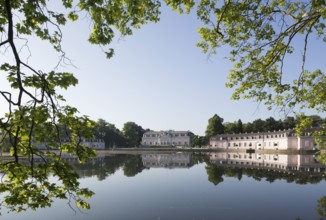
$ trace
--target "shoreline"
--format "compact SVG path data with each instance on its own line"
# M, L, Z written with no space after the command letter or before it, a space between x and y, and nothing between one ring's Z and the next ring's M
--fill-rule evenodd
M163 153L184 152L189 152L193 153L198 152L214 153L223 152L230 152L247 153L245 152L249 149L226 149L206 148L117 148L113 149L97 150L97 154L99 155L108 154L132 154L153 153ZM301 155L318 153L318 150L292 150L294 149L288 150L278 150L264 149L260 149L258 150L254 150L250 153L263 154L286 154L290 155L297 154Z
M246 153L247 149L227 149L205 148L117 148L113 149L111 148L109 149L97 149L96 151L97 155L101 156L119 154L139 154L150 153L154 154L163 153L177 153L181 152L196 153L213 153L224 152L222 153L229 152ZM326 151L310 150L281 150L261 149L253 150L247 153L260 154L274 154L297 155L310 155L318 153L322 154ZM0 157L11 157L9 152L3 152Z

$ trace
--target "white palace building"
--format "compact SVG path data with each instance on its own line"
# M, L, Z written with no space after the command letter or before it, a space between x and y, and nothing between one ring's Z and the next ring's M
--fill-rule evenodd
M220 134L215 136L210 139L210 146L214 148L227 149L265 149L278 150L276 149L285 150L289 149L300 150L311 150L315 148L315 141L314 137L310 136L310 132L306 132L301 136L296 136L293 130L282 130L278 131L271 132L253 133L227 134Z
M162 147L179 146L190 146L191 144L192 139L194 135L192 132L188 131L176 131L171 130L167 131L148 131L143 134L142 141L141 145L145 147L158 146Z

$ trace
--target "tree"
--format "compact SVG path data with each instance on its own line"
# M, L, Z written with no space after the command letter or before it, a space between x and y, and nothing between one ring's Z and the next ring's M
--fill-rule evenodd
M286 129L291 129L295 128L296 124L296 121L294 117L287 117L287 118L283 120L282 125L283 123L283 128Z
M234 122L225 122L224 124L223 122L224 129L224 133L229 134L239 133L238 132L237 124Z
M105 143L105 146L108 147L124 146L125 145L125 141L121 131L112 124L109 123L102 119L98 119L98 120L95 125L94 130L94 136L97 138L103 139Z
M243 124L240 118L237 122L237 133L243 133Z
M82 0L78 1L64 0L56 3L55 7L45 0L0 0L0 48L2 57L0 63L0 72L7 80L8 90L6 86L0 88L1 102L1 108L7 108L5 116L0 116L0 147L3 148L2 142L9 140L10 156L13 160L0 165L0 171L5 174L0 185L0 192L5 193L2 205L6 205L10 210L21 211L30 208L34 209L51 205L53 198L66 198L75 199L76 204L83 208L89 208L89 204L84 200L92 195L92 191L79 187L78 176L71 166L60 158L65 153L77 156L81 162L85 162L88 158L95 155L95 151L83 145L82 139L93 138L93 130L94 122L85 116L80 116L77 109L68 105L64 105L64 97L58 93L58 89L66 89L77 84L78 80L70 72L60 72L60 65L69 62L62 46L63 35L61 29L69 21L76 21L80 16L89 18L91 30L88 41L92 44L99 45L106 50L105 55L110 58L114 53L113 49L105 49L115 36L115 31L120 32L122 36L133 34L131 29L138 28L145 23L158 21L160 2L156 0L132 1L98 1ZM61 56L52 69L40 69L39 62L29 62L33 58L29 52L34 49L29 47L29 42L31 38L47 42ZM58 184L53 183L47 178L50 174L58 179ZM40 150L37 146L42 143L46 145L46 150ZM42 163L36 163L34 158L41 159ZM58 153L52 153L54 149ZM29 63L38 63L33 65Z
M277 121L272 117L270 117L266 119L265 122L265 132L267 128L267 131L277 131L281 129L282 129L282 125L281 121Z
M208 120L208 124L205 132L206 136L207 137L209 138L215 135L219 134L223 134L224 132L224 127L222 123L223 123L224 119L220 117L216 114L213 117Z
M312 38L317 42L326 42L325 30L326 4L325 0L299 1L280 1L276 0L268 1L226 1L220 2L207 0L198 2L197 16L205 25L199 29L202 41L197 44L206 53L215 54L220 46L226 45L230 46L230 55L228 59L234 63L234 67L230 72L226 86L235 89L232 98L236 100L243 98L262 102L270 109L278 109L286 115L293 113L301 118L295 132L299 134L312 124L311 120L300 116L300 109L314 109L320 112L326 112L326 76L324 70L309 68L306 62L309 50L309 43ZM313 133L319 145L325 141L323 137L326 136L326 123L322 123L321 130ZM291 59L298 60L296 56L301 56L301 61L295 67Z
M281 1L277 0L267 1L220 1L199 1L197 14L206 26L198 29L203 41L197 44L206 53L215 54L219 46L226 45L231 47L229 60L234 63L234 67L230 72L227 86L235 89L232 99L250 98L260 102L264 102L270 109L275 106L279 106L287 113L293 110L295 106L302 108L312 108L321 111L326 111L326 93L325 89L326 83L326 75L320 70L309 70L306 64L309 39L314 38L321 42L326 40L325 32L326 4L324 0L300 1ZM296 73L290 59L297 55L301 56L301 64L299 64ZM289 73L291 80L287 80Z
M194 135L191 142L191 146L194 147L199 147L206 146L208 144L208 140L207 139L205 136Z
M243 133L244 131L243 124L241 120L239 119L238 121L232 122L227 122L223 123L224 128L224 132L228 134L239 133Z
M140 126L133 122L126 122L123 127L122 131L123 137L124 137L126 141L126 145L129 147L135 147L140 145L142 138L142 137L145 132L145 130Z
M265 125L266 125L265 121L261 119L257 119L252 122L253 126L253 128L252 132L259 132L266 131Z

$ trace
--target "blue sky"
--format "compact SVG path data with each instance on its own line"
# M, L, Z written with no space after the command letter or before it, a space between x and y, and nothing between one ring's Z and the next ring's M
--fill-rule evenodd
M102 50L97 46L91 45L87 42L89 27L87 22L83 18L80 22L67 25L63 30L64 34L63 48L75 67L68 65L59 66L61 71L72 71L79 80L79 85L62 92L70 105L77 107L82 114L88 115L95 120L102 118L121 129L124 123L128 121L133 121L145 128L149 128L153 130L189 130L197 134L204 135L208 119L216 113L227 121L235 121L239 119L246 122L259 118L275 117L280 118L279 112L267 111L264 105L248 100L235 101L230 99L233 90L225 87L227 76L232 64L223 57L228 55L225 48L220 49L218 55L209 57L194 45L200 40L196 29L201 25L194 15L179 15L168 8L164 7L161 17L161 21L157 24L149 24L144 26L139 30L134 31L134 35L119 39L115 39L111 46L115 49L116 55L110 60L106 59ZM46 71L52 70L58 59L58 54L52 53L48 45L44 42L35 41L31 39L29 43L32 54L29 62ZM322 64L325 59L317 53L322 49L315 46L312 59L315 64Z

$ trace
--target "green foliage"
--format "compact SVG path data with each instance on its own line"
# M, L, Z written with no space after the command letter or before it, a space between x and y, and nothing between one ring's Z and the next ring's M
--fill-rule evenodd
M123 139L115 127L109 124L98 125L93 129L95 123L85 116L79 116L77 109L70 106L61 105L65 100L63 96L57 93L59 89L66 89L70 86L75 86L78 82L71 72L57 72L57 68L66 58L62 46L63 35L61 29L69 21L73 22L86 15L90 19L91 29L88 40L92 44L96 44L102 47L108 45L118 32L123 36L130 35L136 29L149 22L158 22L159 16L160 1L156 0L128 1L99 1L81 0L77 1L65 0L56 3L55 11L50 8L54 7L46 0L36 1L1 0L0 5L0 28L1 36L0 47L5 56L11 56L11 61L0 63L0 73L5 75L11 90L5 91L1 88L0 93L7 106L7 114L0 118L1 146L1 151L8 150L13 159L10 163L2 164L1 170L5 173L4 182L0 184L1 192L6 194L4 204L12 210L19 211L24 210L29 207L33 209L50 205L53 197L64 198L68 196L74 198L77 205L82 208L90 208L84 199L91 195L90 191L79 189L77 178L71 167L60 159L63 153L77 156L82 163L96 154L93 150L83 145L83 139L92 139L94 130L97 136L105 133L103 137L109 146L114 142L122 142ZM26 57L18 51L22 44L28 46L28 38L35 38L43 41L47 41L60 56L59 65L50 71L39 70L37 66L29 66ZM126 127L125 134L129 145L137 146L139 142L130 132L133 128ZM48 183L48 175L58 177L59 185ZM105 53L108 58L114 56L114 50L109 47ZM141 133L141 127L136 127L136 131ZM179 3L190 4L190 0ZM36 159L41 160L41 163L35 163ZM45 150L40 150L40 146L44 146ZM26 197L22 196L19 192L23 192ZM177 4L172 6L178 8Z
M205 133L208 138L213 136L217 134L223 134L224 132L224 127L222 123L223 123L224 119L220 117L216 114L213 117L208 120L208 124Z
M140 145L142 138L142 137L145 132L145 130L140 126L133 122L126 122L123 127L122 130L122 132L126 142L126 145L129 147L136 147Z
M233 99L245 98L264 103L270 109L279 107L286 114L298 109L304 109L308 108L315 109L324 113L326 109L326 77L322 70L317 69L307 69L306 61L308 44L309 40L317 38L322 43L326 38L325 34L326 2L317 0L309 1L279 1L275 0L269 1L225 1L219 2L212 0L201 0L198 4L197 16L205 25L198 30L203 40L197 45L206 53L215 54L220 46L227 45L230 49L230 55L228 59L235 64L228 77L227 87L234 88ZM301 55L302 62L296 68L288 61L291 56Z
M204 136L202 136L194 135L191 142L191 146L194 147L200 147L208 145L208 139Z
M223 176L225 172L225 171L223 167L219 167L214 165L210 163L205 167L208 177L208 181L213 183L215 186L224 181Z
M109 123L102 119L99 119L96 123L95 127L94 128L94 134L95 138L104 140L106 148L107 147L116 147L120 146L121 147L125 146L125 139L122 133L119 129L115 127L115 125Z
M321 218L325 218L326 216L326 198L325 196L321 198L320 198L317 203L317 212Z
M139 156L134 156L128 157L128 159L124 162L123 169L124 175L128 177L132 177L142 172L145 168L142 161L141 157L138 155Z
M215 185L219 185L218 184L224 181L223 176L232 177L241 180L243 175L245 175L254 179L257 181L265 180L271 183L275 181L275 180L279 180L283 179L290 183L294 182L298 184L317 183L324 180L326 178L322 175L312 175L308 172L293 172L295 173L287 172L281 172L278 170L262 169L244 168L240 166L229 166L225 164L223 165L217 163L211 162L206 162L206 171L208 176L208 180Z

